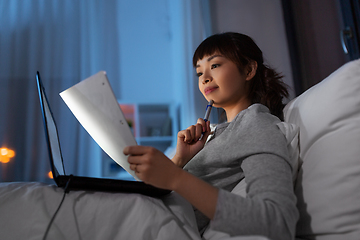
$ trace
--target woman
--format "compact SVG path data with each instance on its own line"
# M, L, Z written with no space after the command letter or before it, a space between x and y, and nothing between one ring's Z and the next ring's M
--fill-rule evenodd
M124 153L129 156L128 161L138 177L145 182L160 188L174 190L185 198L197 209L196 214L199 229L202 233L212 219L210 228L233 235L263 235L273 239L294 239L295 227L298 216L292 182L292 171L287 150L285 137L277 126L282 117L283 97L287 97L287 90L279 75L272 69L264 65L261 51L251 38L242 34L230 32L211 36L203 41L196 50L192 60L199 79L199 89L208 101L213 100L214 106L225 110L227 122L218 125L213 135L206 144L206 140L210 133L210 123L199 118L197 124L179 132L176 153L171 161L159 151L151 147L133 146L125 148ZM247 197L245 198L230 192L244 177L247 184Z

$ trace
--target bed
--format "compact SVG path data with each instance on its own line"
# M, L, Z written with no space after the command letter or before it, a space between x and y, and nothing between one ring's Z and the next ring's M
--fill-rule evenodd
M173 192L162 198L154 198L138 194L74 191L67 194L61 207L47 234L46 239L146 239L150 240L157 239L192 240L201 239L198 233L195 219L191 205L179 195ZM57 208L64 194L64 190L53 185L47 185L40 183L27 183L16 182L12 183L0 183L0 240L29 239L43 239L48 225ZM260 236L225 238L237 240L267 240ZM212 238L219 236L214 232L208 235Z
M162 199L153 198L137 194L132 194L97 192L71 191L66 197L54 221L46 239L195 239L199 237L196 231L196 224L192 214L187 213L193 209L182 198L174 193L169 195ZM63 190L53 185L47 185L40 183L0 183L0 205L0 239L42 239L48 224L63 196Z
M353 240L360 240L360 60L355 60L342 66L328 77L287 104L284 113L286 122L298 126L300 132L288 143L299 152L294 151L299 167L298 175L294 185L300 216L296 231L296 239L338 240L342 239ZM137 194L129 194L75 191L68 194L49 231L46 239L196 239L201 239L197 232L192 207L179 195L172 193L161 199L153 198ZM63 196L63 190L51 185L39 183L0 183L0 239L42 239L48 224ZM267 239L260 236L247 236L231 237L225 234L209 230L205 235L206 239L258 240ZM235 194L246 195L246 182L242 182L233 190Z

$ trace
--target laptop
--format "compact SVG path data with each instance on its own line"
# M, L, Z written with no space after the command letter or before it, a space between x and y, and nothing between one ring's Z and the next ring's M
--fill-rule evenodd
M139 181L131 181L115 179L102 178L86 177L82 176L66 175L65 170L57 128L53 114L51 110L50 105L45 92L45 88L41 80L39 71L37 72L36 77L37 84L44 125L46 139L48 150L51 169L53 176L53 178L57 186L69 190L78 190L93 191L125 193L136 193L158 198L168 194L172 191L154 187L143 182Z

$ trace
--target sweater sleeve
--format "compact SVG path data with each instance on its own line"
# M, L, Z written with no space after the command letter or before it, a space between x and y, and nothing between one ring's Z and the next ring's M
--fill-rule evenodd
M211 221L211 228L214 230L228 233L232 236L239 235L261 235L266 236L271 239L294 239L295 233L295 228L298 217L296 205L296 199L293 193L293 189L291 172L289 164L284 160L275 155L269 154L259 154L247 158L242 165L245 174L245 178L247 185L247 197L245 198L235 194L220 189L214 220Z
M241 145L246 153L243 157L241 164L247 186L246 189L247 194L246 198L224 190L220 188L215 215L209 226L214 230L228 233L232 236L241 235L262 235L272 239L280 240L283 239L294 239L296 223L298 219L298 211L296 207L296 198L293 189L292 172L292 168L289 162L289 156L287 151L285 138L270 116L260 113L254 116L246 115L242 120L242 129L246 129L246 137L244 140L244 133L237 135Z

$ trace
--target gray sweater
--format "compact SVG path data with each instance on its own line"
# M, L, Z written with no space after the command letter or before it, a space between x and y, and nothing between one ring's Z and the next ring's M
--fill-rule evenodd
M228 233L232 236L239 235L263 235L275 240L288 239L294 239L296 222L298 218L298 212L296 206L296 198L293 192L292 171L285 137L276 124L280 122L278 118L270 114L268 109L260 104L255 104L237 114L232 122L218 125L212 137L201 151L183 168L187 171L220 189L214 218L209 226L214 230ZM245 198L230 192L245 176L247 197ZM209 223L209 219L199 212L195 210L198 226L201 232Z

